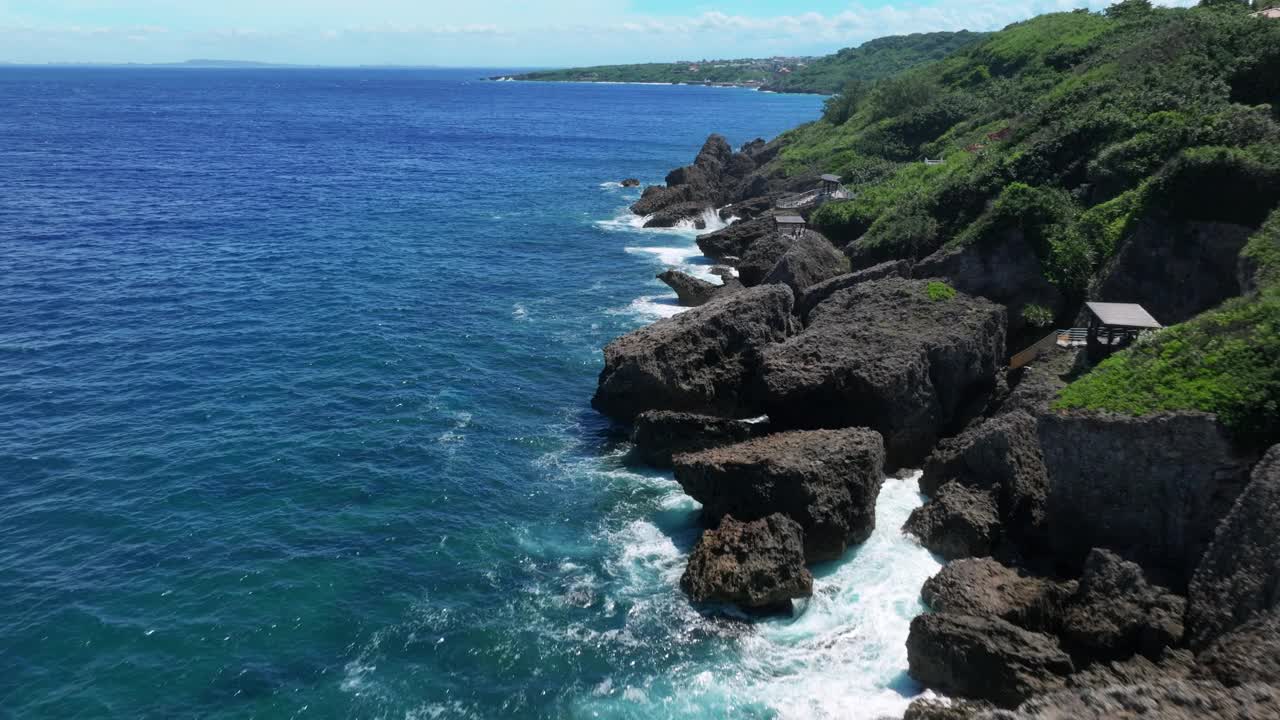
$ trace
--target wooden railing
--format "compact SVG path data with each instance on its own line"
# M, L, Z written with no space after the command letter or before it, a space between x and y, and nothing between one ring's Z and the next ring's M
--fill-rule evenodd
M1059 337L1064 331L1054 331L1031 346L1011 357L1009 364L1010 369L1022 368L1036 359L1042 354L1058 346Z

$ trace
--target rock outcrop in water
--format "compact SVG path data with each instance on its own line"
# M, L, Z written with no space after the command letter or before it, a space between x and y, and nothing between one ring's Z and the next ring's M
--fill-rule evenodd
M792 600L812 595L813 576L805 567L803 532L799 524L784 515L776 513L751 522L740 522L731 516L724 517L718 528L705 531L693 551L681 580L681 586L694 602L732 604L750 611L764 613L790 612Z
M1014 707L1035 695L1065 687L1066 679L1074 670L1073 662L1052 636L1028 631L996 617L980 617L955 613L926 613L913 619L907 645L910 674L928 687L950 694L990 701L1004 707Z
M787 286L769 285L736 293L622 336L605 347L605 363L592 404L598 410L615 419L629 422L645 410L675 410L741 417L760 415L760 405L756 393L761 356L765 348L790 336L797 324L792 315L793 295Z
M755 520L779 512L798 522L804 531L805 556L809 562L836 559L850 546L868 538L875 526L875 505L883 479L884 450L881 436L870 429L850 428L838 430L795 431L775 434L734 445L674 457L675 477L687 494L702 503L704 518L708 525L715 525L729 514L741 520Z
M767 434L770 428L767 418L745 420L671 411L647 411L637 416L632 434L632 440L637 456L646 463L655 467L670 468L674 455L734 444Z
M673 289L677 294L678 302L684 307L695 307L703 305L715 298L724 296L743 289L742 285L736 278L728 277L719 285L697 278L677 270L667 270L656 277Z
M631 206L632 212L647 218L645 227L670 227L683 220L696 219L708 210L768 193L770 186L769 182L760 176L752 176L761 163L772 157L764 145L748 144L742 152L735 152L721 135L711 135L691 165L675 169L666 176L666 186L651 186L645 189L640 200Z
M892 278L859 284L833 294L809 313L809 326L786 342L766 348L763 360L764 403L768 414L779 426L804 428L861 426L874 428L884 434L890 466L899 467L919 463L939 438L963 423L976 405L980 408L995 385L997 369L1004 357L1004 309L987 301L960 295L941 301L930 299L925 282Z
M771 215L770 216L736 222L714 232L698 236L696 241L699 248L704 255L714 260L721 261L728 257L741 258L755 242L768 235L775 232L775 223Z
M999 538L1000 524L995 502L990 491L969 487L953 481L942 486L928 503L913 511L903 529L919 538L925 547L947 560L990 555Z

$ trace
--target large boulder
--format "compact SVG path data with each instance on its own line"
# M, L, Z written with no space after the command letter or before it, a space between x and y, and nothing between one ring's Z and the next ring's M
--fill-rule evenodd
M752 612L790 612L791 600L812 595L813 577L804 565L803 531L798 523L783 515L776 513L752 522L740 522L729 516L724 517L718 528L704 532L691 555L680 585L694 602L731 603Z
M1143 684L1065 690L1033 698L1014 711L999 711L977 716L986 720L1128 720L1136 718L1149 718L1153 720L1273 720L1280 716L1280 691L1271 686L1257 684L1228 688L1216 683L1176 679Z
M1065 301L1059 290L1045 277L1040 260L1020 230L1013 230L999 235L989 242L977 242L962 246L945 246L918 262L914 270L915 277L931 277L942 278L962 292L983 297L1007 306L1010 335L1021 332L1026 325L1022 310L1033 304L1047 308L1056 314L1062 310Z
M997 503L998 514L1006 534L1018 539L1038 538L1043 528L1045 499L1048 481L1034 418L1021 409L992 417L967 429L958 436L942 440L925 461L920 481L921 492L933 496L943 484L953 481L971 487L992 491Z
M696 242L703 255L718 261L731 257L741 258L756 241L775 232L775 224L771 216L735 222L714 232L697 236Z
M1005 310L991 302L958 294L948 299L931 299L925 282L892 278L859 284L835 293L809 313L809 326L787 342L768 348L764 355L764 399L769 416L781 425L799 428L869 426L884 434L891 466L917 466L939 438L959 428L984 401L994 386L998 367L1003 363Z
M811 562L838 558L847 547L865 541L875 527L875 505L883 479L884 447L880 434L860 427L837 430L797 431L769 435L739 444L674 456L675 478L691 497L703 504L704 521L713 526L728 514L749 522L779 511L798 522L804 530L805 556Z
M912 273L912 263L906 260L893 260L855 272L839 275L809 286L801 293L797 293L797 311L802 319L806 321L811 310L837 292L853 287L858 284L891 277L910 278Z
M673 170L666 176L666 187L646 189L639 201L632 205L632 213L643 216L659 216L664 218L682 215L686 218L698 216L704 211L733 202L741 186L756 168L756 163L749 154L735 153L723 136L711 135L699 152L693 164ZM684 204L686 208L677 212L673 207ZM687 208L697 208L695 212Z
M926 504L913 510L903 529L919 538L924 547L948 560L990 555L1000 538L1001 530L995 502L990 491L971 488L956 482L951 482L944 485Z
M1123 659L1138 653L1155 660L1182 639L1185 599L1148 582L1139 566L1105 550L1095 549L1088 557L1076 593L1067 603L1060 633L1066 644L1091 657L1101 659Z
M809 231L794 242L790 246L761 282L765 284L780 283L790 286L798 296L808 288L819 283L848 272L849 267L847 258L823 236L816 232Z
M761 354L765 347L785 339L796 325L791 313L794 298L788 287L772 285L735 293L622 336L604 348L605 363L592 404L596 409L617 420L630 421L646 410L678 410L739 417L759 415L759 403L753 391L756 386Z
M921 614L912 621L907 642L909 674L927 687L945 694L990 701L1002 707L1014 707L1035 695L1061 688L1074 669L1071 659L1052 636L1027 631L997 617L981 617L946 612Z
M1141 417L1083 412L1043 414L1036 422L1049 483L1045 504L1047 543L1066 571L1081 568L1087 555L1095 547L1104 547L1156 574L1160 582L1178 592L1183 592L1220 519L1226 514L1248 478L1249 459L1239 456L1215 417L1201 413L1164 413Z
M653 467L670 468L674 455L734 444L767 434L770 426L767 418L744 420L682 412L660 410L643 412L636 418L631 439L639 459Z
M1280 608L1280 513L1280 444L1271 449L1253 471L1251 480L1226 517L1218 526L1212 542L1195 573L1190 586L1187 624L1191 645L1202 648L1214 639L1262 613Z
M791 238L774 230L758 238L749 245L737 264L740 280L748 287L761 284L765 278L785 255L795 241Z
M1196 657L1198 675L1215 680L1231 687L1242 684L1260 682L1280 687L1280 612L1268 611L1218 637Z
M695 307L705 304L711 300L743 289L743 285L734 278L725 278L723 283L718 285L677 270L667 270L656 277L673 289L677 294L678 302L684 307Z
M709 208L706 204L698 201L686 201L670 204L645 217L643 227L648 228L672 228L684 223L689 223L696 229L705 229L707 225L706 214Z
M994 708L988 703L977 701L923 697L915 700L909 705L905 712L902 720L977 720L985 715Z
M971 558L950 562L937 574L926 581L922 589L922 599L933 611L1000 618L1025 629L1041 632L1055 632L1067 601L1076 591L1076 582L1058 582L1048 579L1027 576L990 558Z

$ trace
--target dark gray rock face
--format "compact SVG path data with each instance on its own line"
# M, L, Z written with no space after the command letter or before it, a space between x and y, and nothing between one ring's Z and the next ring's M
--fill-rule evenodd
M1141 568L1134 563L1125 561L1110 551L1095 549L1087 558L1076 594L1069 600L1062 622L1061 636L1069 646L1081 649L1093 657L1103 659L1122 659L1137 654L1156 659L1182 639L1185 599L1148 583Z
M837 292L865 282L894 277L907 279L911 277L912 266L909 260L893 260L855 272L836 276L810 286L801 293L797 293L797 310L803 320L807 321L808 314L815 307Z
M1270 449L1254 469L1251 480L1226 517L1218 526L1212 542L1195 573L1189 589L1188 630L1192 647L1203 647L1220 635L1264 612L1280 608L1280 444Z
M767 419L756 421L741 420L673 411L648 411L638 415L631 435L636 455L644 462L655 467L668 468L672 466L672 459L674 455L738 443L767 434L770 425Z
M1107 548L1157 574L1162 582L1176 591L1184 590L1216 527L1245 484L1250 462L1236 454L1224 431L1212 416L1200 413L1169 413L1138 417L1084 413L1052 413L1038 418L1038 429L1049 485L1045 507L1047 540L1057 559L1067 567L1082 567L1086 556L1095 547Z
M954 613L928 613L916 617L912 622L907 644L910 675L926 686L945 694L990 701L1001 707L1014 707L1033 696L1062 687L1074 668L1071 659L1051 636L1021 629L1006 621L993 617L984 618Z
M883 479L884 448L880 434L860 427L838 430L800 431L769 435L740 444L674 456L675 477L687 494L702 503L705 522L712 526L727 514L743 520L757 520L778 511L798 522L804 530L805 557L811 562L838 558L849 546L865 541L875 527L875 504Z
M789 285L798 297L809 287L847 272L849 267L847 258L823 236L810 230L793 243L764 278L763 284L779 283Z
M775 231L771 231L750 244L737 264L740 279L744 285L749 287L761 284L767 276L789 250L794 242L791 238L784 236Z
M670 222L669 218L685 219L698 216L704 211L736 201L742 186L758 166L752 155L734 153L723 136L713 135L708 138L692 165L673 170L666 176L666 187L647 187L640 200L632 205L632 213L643 216L654 216L645 226L658 227L671 226L664 224L651 224L656 218L658 223ZM676 211L676 206L685 206L683 210Z
M720 230L697 237L697 244L703 255L718 261L731 257L741 258L756 241L775 232L775 224L771 216L735 222Z
M914 271L915 277L934 277L944 279L959 291L989 299L1007 306L1009 331L1013 335L1024 330L1023 309L1030 304L1038 304L1060 313L1066 301L1056 287L1045 278L1041 263L1030 244L1019 230L1003 234L998 242L977 243L962 247L944 247L918 262Z
M698 201L687 201L669 204L647 216L644 224L644 228L668 228L675 227L684 222L691 222L696 229L705 229L706 225L705 214L709 208L706 204Z
M657 275L657 278L669 286L676 292L679 303L686 307L694 307L702 305L711 300L716 291L720 286L676 270L667 270Z
M676 270L667 270L656 277L673 289L677 294L678 302L684 307L695 307L700 306L712 300L744 289L741 283L733 276L723 277L723 284L715 284Z
M921 698L912 702L905 712L903 720L976 720L994 708L989 703L961 700L950 700L946 701Z
M1280 612L1269 611L1220 636L1197 656L1197 674L1203 678L1215 680L1231 687L1242 684L1258 682L1280 687Z
M808 328L786 342L766 349L763 374L765 402L769 416L784 428L870 426L884 434L891 467L919 464L939 437L962 424L977 399L983 404L994 385L998 366L1003 363L1004 309L990 302L961 295L945 301L929 300L925 282L895 279L866 282L838 292L810 311Z
M1045 501L1048 479L1041 452L1035 418L1020 409L987 419L955 437L942 440L926 460L920 482L921 492L932 496L942 484L953 481L973 488L990 489L995 497L1003 534L1022 540L1038 538L1043 530Z
M794 328L792 292L785 286L771 285L735 293L620 337L604 348L605 363L592 404L599 412L624 422L647 410L679 410L727 416L753 416L761 414L754 393L763 349L786 338Z
M1090 290L1091 300L1141 303L1155 318L1166 325L1182 322L1241 293L1237 257L1253 231L1245 226L1208 222L1179 222L1160 219L1150 219L1140 223L1135 232L1126 240Z
M1095 661L1069 678L1068 685L1074 688L1100 688L1163 682L1179 679L1191 679L1195 658L1190 651L1183 649L1168 649L1155 661L1141 655L1135 655L1122 660Z
M949 482L942 487L928 503L912 512L903 529L917 537L926 548L948 560L990 555L999 537L999 520L993 497L989 491L971 488L956 482Z
M1026 629L1039 632L1055 632L1067 601L1075 593L1077 584L1027 576L990 558L971 558L951 562L925 583L922 589L922 599L933 611L999 618Z
M680 585L694 602L730 603L754 612L790 612L791 600L811 596L813 577L804 565L803 531L798 523L780 514L773 514L753 522L740 522L729 516L724 517L718 529L705 531L693 551Z
M1035 698L1023 704L1016 711L998 711L978 716L986 720L1127 720L1135 718L1149 718L1153 720L1273 720L1280 715L1280 691L1273 687L1264 685L1248 685L1230 689L1216 683L1175 680L1147 684L1066 690Z
M774 195L752 196L748 193L743 193L744 197L750 198L726 206L720 209L719 213L722 220L729 220L736 217L741 221L748 221L770 215L776 198Z

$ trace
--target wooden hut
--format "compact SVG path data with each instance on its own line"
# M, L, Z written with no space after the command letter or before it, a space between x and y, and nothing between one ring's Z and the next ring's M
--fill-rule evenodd
M793 238L799 238L805 231L807 227L807 223L803 217L796 215L779 215L775 217L775 224L778 231L782 236Z
M1141 305L1130 303L1087 302L1086 307L1089 314L1089 323L1087 327L1086 343L1089 353L1094 356L1107 354L1128 345L1142 332L1163 327Z

